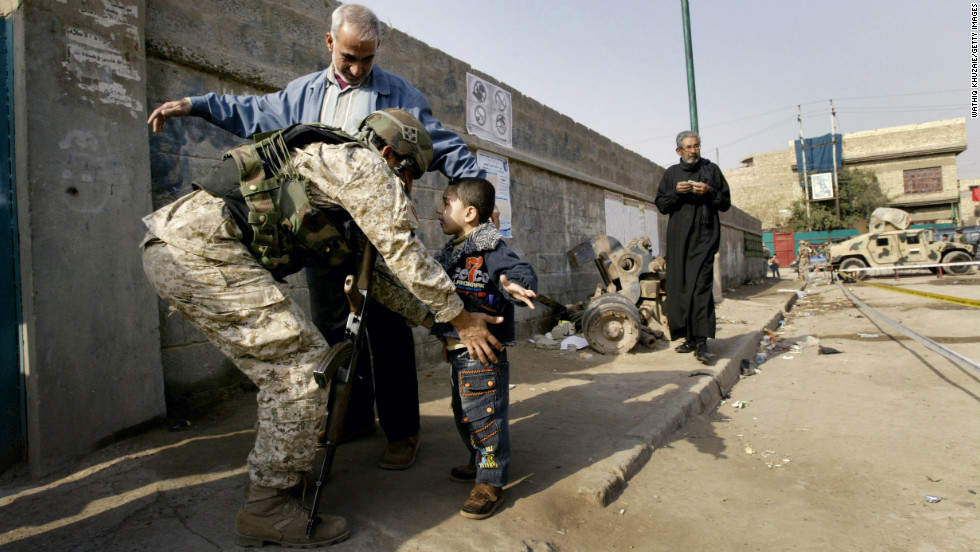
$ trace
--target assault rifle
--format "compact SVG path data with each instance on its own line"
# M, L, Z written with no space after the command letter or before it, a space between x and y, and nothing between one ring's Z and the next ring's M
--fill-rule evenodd
M325 388L330 381L330 401L331 407L325 423L325 451L320 473L316 483L314 495L307 526L307 539L311 538L319 519L317 513L323 487L331 469L337 447L340 441L349 404L352 383L359 356L365 345L364 324L368 303L371 296L373 267L375 263L377 251L368 240L365 245L355 285L355 275L348 275L345 281L344 291L350 304L351 312L349 316L344 340L330 347L326 356L314 371L314 378L319 387Z

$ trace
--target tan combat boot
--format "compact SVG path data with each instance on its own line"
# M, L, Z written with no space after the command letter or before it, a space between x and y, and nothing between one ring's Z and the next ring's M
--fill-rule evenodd
M350 535L349 523L343 517L320 515L311 540L306 538L308 513L302 506L301 502L287 489L280 489L260 486L250 483L246 488L245 502L238 512L235 521L235 543L241 546L261 546L267 542L278 544L285 547L306 548L329 545L342 541Z

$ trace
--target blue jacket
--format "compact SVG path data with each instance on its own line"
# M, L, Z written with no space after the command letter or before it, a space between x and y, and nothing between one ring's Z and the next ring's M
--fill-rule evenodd
M476 228L459 249L454 248L452 238L436 257L448 274L456 287L457 295L463 300L464 308L470 312L480 312L505 318L502 323L486 325L491 333L505 346L516 345L514 317L514 305L524 306L523 302L513 298L500 287L500 276L505 275L508 280L530 290L537 291L537 276L531 265L521 259L505 245L501 235L488 221ZM459 338L455 328L449 323L435 323L430 330L431 335Z
M190 97L191 113L245 139L259 132L275 130L297 123L318 122L328 82L328 69L294 79L283 90L265 95L250 95L238 96L209 93L203 96ZM434 155L429 170L438 170L449 178L474 177L485 177L485 172L477 166L476 160L460 137L455 133L445 129L433 115L429 104L424 95L405 80L375 66L367 84L368 90L377 94L376 110L390 107L403 109L411 113L423 123L433 141Z

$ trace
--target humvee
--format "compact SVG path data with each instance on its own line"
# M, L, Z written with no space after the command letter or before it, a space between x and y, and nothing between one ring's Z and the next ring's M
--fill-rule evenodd
M931 229L909 229L910 217L906 211L894 208L878 208L873 211L868 232L831 245L828 254L829 260L835 270L839 269L964 262L974 261L974 245L960 241L934 242ZM967 274L973 266L949 266L944 271L956 274ZM866 277L866 272L845 273L859 279ZM930 271L937 272L936 267L930 267Z

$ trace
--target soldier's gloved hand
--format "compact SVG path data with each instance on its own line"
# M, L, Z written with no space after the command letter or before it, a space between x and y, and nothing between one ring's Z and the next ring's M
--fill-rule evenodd
M449 322L456 328L460 341L466 346L470 356L476 358L485 366L498 361L494 351L503 349L502 344L488 331L487 324L498 324L504 321L503 317L495 317L482 313L471 313L464 310Z

